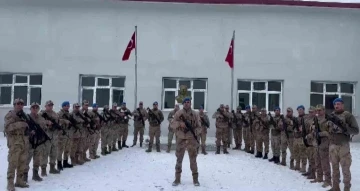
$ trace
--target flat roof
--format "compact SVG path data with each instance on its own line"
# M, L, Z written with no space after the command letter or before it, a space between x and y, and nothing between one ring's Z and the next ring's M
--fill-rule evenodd
M122 1L141 2L149 2L158 3L162 2L167 3L186 3L207 4L215 4L236 5L271 5L292 6L315 7L341 8L343 8L360 9L360 3L356 3L334 2L326 2L314 1L284 0L124 0Z

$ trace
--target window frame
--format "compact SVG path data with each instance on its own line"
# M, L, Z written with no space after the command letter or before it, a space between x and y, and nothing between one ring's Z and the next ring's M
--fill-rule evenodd
M24 108L30 108L31 104L30 102L32 101L30 99L31 95L31 88L40 88L42 92L43 88L43 85L30 85L30 76L41 75L42 77L43 78L43 74L41 73L0 73L0 75L12 75L12 84L0 84L0 88L3 87L11 87L11 99L10 104L0 104L0 108L14 107L13 106L14 99L16 99L14 96L14 88L17 86L26 86L27 88L27 96L26 94L27 103L24 104ZM16 77L18 76L23 76L27 77L27 83L16 83ZM42 97L40 101L41 103L42 101ZM0 91L0 95L1 97L1 93ZM40 103L39 103L40 105L42 104ZM42 80L43 83L43 79Z
M180 87L179 82L182 81L190 81L190 86L192 87L188 87L187 91L190 91L192 100L191 103L191 108L196 111L200 110L198 109L194 109L194 100L193 102L194 96L194 92L204 92L204 112L207 112L207 108L208 90L208 78L196 78L176 77L163 77L162 80L162 94L161 98L162 102L161 106L161 110L166 112L174 110L174 108L164 108L165 104L165 92L169 91L171 92L175 92L175 97L178 96L178 92ZM205 88L207 89L193 89L194 81L197 81L195 80L200 80L205 82ZM166 80L175 80L176 82L176 88L165 88L164 85L165 85L164 82ZM174 101L176 105L177 103L176 98Z
M80 74L79 77L79 104L82 105L82 101L83 90L93 90L93 98L92 102L95 103L96 103L96 89L109 89L110 92L109 97L109 106L110 108L113 102L113 90L122 90L123 92L123 102L125 99L126 87L126 76L120 76L100 75L94 75ZM95 79L94 86L82 86L82 78L84 77L94 77ZM123 78L124 80L124 87L112 87L112 78ZM98 79L109 79L109 85L107 86L99 86L98 83ZM89 108L92 109L92 105L89 105ZM102 107L98 107L101 109L103 109L103 105Z
M309 106L311 103L311 96L312 94L323 95L323 103L322 103L325 107L325 99L326 95L338 95L340 99L343 96L348 96L352 97L352 114L355 115L356 115L356 102L356 87L357 83L356 82L346 81L310 81L310 94L309 102L310 100ZM341 92L341 83L353 84L353 93L345 93ZM311 83L315 83L322 84L323 86L323 91L322 93L318 92L312 92L311 89ZM326 85L329 84L337 84L337 91L335 92L327 92L326 89Z
M237 88L238 86L239 81L241 81L250 82L251 84L250 90L237 90L236 99L236 107L239 106L239 93L245 93L249 94L249 105L252 106L252 98L253 100L252 94L255 93L265 93L266 95L265 103L267 112L270 112L273 116L274 112L275 111L269 111L268 105L269 103L269 95L274 94L280 95L279 96L279 106L282 110L283 106L283 95L284 85L283 80L279 80L275 79L271 80L261 80L241 79L237 79ZM273 82L271 81L280 82L281 84L281 90L279 91L268 91L268 82ZM265 90L254 90L254 83L258 83L259 82L264 82L265 84ZM242 113L246 112L245 108L242 108ZM258 108L258 110L259 112L261 108Z

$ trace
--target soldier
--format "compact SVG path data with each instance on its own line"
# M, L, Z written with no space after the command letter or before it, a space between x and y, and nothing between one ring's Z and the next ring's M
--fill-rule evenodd
M80 117L80 106L77 102L73 104L73 110L71 114L70 112L70 119L74 120L75 123L72 126L70 130L71 130L71 142L72 144L70 156L72 165L76 166L77 165L83 165L85 161L84 162L83 156L84 148L83 150L82 138L83 140L82 134L84 134L84 130L83 126L85 121Z
M90 144L94 138L95 134L94 129L94 124L91 123L91 119L88 113L89 102L87 100L83 100L82 105L81 111L78 113L78 117L79 117L84 121L84 125L87 127L82 127L83 130L81 134L81 142L83 151L81 152L82 154L82 158L85 162L89 162L91 161L89 158L88 159L86 154L89 149L90 145Z
M171 127L176 133L176 154L177 160L175 168L175 180L172 185L175 186L179 185L181 181L182 164L186 148L188 151L190 163L190 168L192 172L194 186L200 186L198 179L198 171L196 157L197 159L197 149L199 146L197 139L197 133L201 132L201 127L199 115L195 111L191 109L191 101L188 97L183 100L183 109L182 109L175 113L174 120L172 120ZM189 123L192 127L186 127L185 121ZM225 143L224 145L225 149L226 147ZM184 131L187 129L188 131ZM188 129L191 128L192 130Z
M232 130L233 126L232 128L233 115L230 114L230 109L229 105L226 105L225 107L225 111L229 113L231 117L229 118L228 127L228 137L227 148L230 148L230 146L232 143L232 139L233 135L232 134Z
M49 129L45 129L46 134L52 139L47 141L44 144L44 150L41 162L41 176L47 176L46 168L47 166L48 160L50 157L49 165L50 163L50 169L49 173L52 174L59 174L60 172L59 170L55 168L55 163L57 160L57 151L58 137L59 131L52 125L48 126L50 127ZM45 113L50 117L56 121L58 121L58 117L57 113L53 111L53 103L51 100L47 100L45 104L45 110L41 111L40 113L43 117L44 113ZM50 125L52 121L47 120Z
M103 125L101 129L101 155L105 156L107 154L111 154L112 148L112 138L113 130L112 131L113 124L112 117L110 113L109 112L109 106L107 105L105 105L103 109L103 113L101 115L103 116L104 120Z
M293 146L293 140L294 142L293 128L294 124L293 119L294 121L293 113L293 109L290 107L288 107L286 117L284 118L285 122L286 125L284 125L281 133L281 153L282 157L280 165L286 166L286 160L287 152L287 148L289 148L290 152L290 169L294 170L294 165Z
M333 191L339 191L340 178L339 165L340 164L342 171L343 175L344 191L350 191L351 183L351 174L350 169L352 161L352 157L351 155L349 142L350 140L350 135L355 135L359 134L359 127L357 122L354 116L349 112L344 110L344 101L340 98L338 98L333 101L333 104L335 109L333 113L332 112L332 117L336 117L342 121L335 125L330 131L330 149L329 147L330 156L333 172L332 176L333 178L333 186L332 184Z
M259 123L259 128L257 132L258 137L256 138L257 142L256 144L257 150L256 158L259 158L263 157L263 159L268 159L269 145L269 133L270 131L269 126L269 122L268 117L266 112L266 108L263 108L262 107L260 116L258 117ZM262 155L263 149L263 144L265 148L264 151L264 156Z
M303 132L302 134L303 128L305 128L302 123L306 124L305 123L305 118L304 120L305 115L304 111L305 109L303 105L301 105L297 107L298 115L299 116L293 120L296 122L294 125L294 141L293 145L294 149L293 148L295 163L295 170L299 171L302 173L306 172L307 159L306 156L306 148L304 144L303 137ZM301 163L301 168L300 166Z
M306 134L305 135L305 141L308 145L308 147L306 147L306 155L309 162L308 170L306 173L302 174L308 178L306 179L315 179L316 166L315 163L315 154L314 156L315 150L315 145L313 136L312 131L312 127L315 115L315 107L313 106L312 105L309 109L309 114L306 116L305 121L305 127L303 130L307 131L302 133Z
M270 118L269 123L273 127L271 130L271 147L273 155L273 156L270 160L269 158L269 162L273 162L277 165L280 161L280 155L281 139L281 135L283 127L284 122L280 114L280 109L279 107L275 107L274 110L275 115L273 118L269 112L269 114Z
M71 150L71 138L72 134L70 129L72 125L70 121L70 114L69 112L70 104L68 101L64 101L61 106L62 106L62 108L58 113L59 121L65 130L66 134L64 135L61 133L59 134L58 141L57 161L58 169L68 168L72 168L74 166L73 165L69 163L69 158Z
M163 122L164 118L162 111L158 109L158 102L155 101L153 104L153 109L149 110L151 109L147 108L149 119L149 126L150 124L149 131L149 135L150 139L149 144L149 148L145 151L148 152L152 152L152 147L154 140L154 136L156 140L156 148L157 152L160 152L160 146L161 124Z
M143 107L143 103L141 100L139 103L139 107L133 111L132 115L134 116L134 136L133 145L130 147L134 147L135 146L137 142L137 137L139 133L140 144L140 147L142 147L143 142L144 138L145 122L147 120L148 116L146 111Z
M174 133L173 129L170 127L171 121L172 121L175 114L179 109L179 106L180 105L176 104L174 110L173 110L168 114L168 118L167 119L169 123L168 131L169 129L168 136L168 147L166 152L169 153L171 149L172 142Z
M97 151L100 139L100 134L101 128L103 121L99 118L102 117L98 112L98 105L95 103L93 103L92 107L92 111L88 112L88 114L93 122L94 124L94 132L93 136L90 141L89 146L89 154L91 159L95 159L100 158L100 157L101 156L97 155Z
M126 102L123 102L120 111L120 133L118 139L118 141L121 141L122 139L122 148L128 148L130 147L126 145L126 141L128 136L128 132L129 120L130 119L132 115L130 110L126 108ZM121 147L120 148L121 150Z
M253 145L251 145L251 142L252 130L250 118L251 110L249 105L248 104L245 108L246 111L244 115L244 119L243 133L245 146L244 151L248 153L252 151L250 150L254 150Z
M258 118L256 117L259 116L259 112L257 110L257 106L253 104L252 109L248 114L249 114L250 126L249 142L250 146L251 149L247 153L254 154L256 146L255 147L256 141L256 137L258 133L259 127L259 123L260 123Z
M28 149L29 152L27 156L27 167L24 174L24 178L23 176L25 182L28 182L28 174L30 167L29 167L31 160L32 158L33 160L33 175L32 180L37 181L42 181L43 179L39 176L38 171L40 166L40 162L42 157L42 153L44 150L44 144L38 145L34 145L28 144L29 148ZM47 121L41 116L38 114L40 109L38 103L32 103L30 109L31 113L26 117L31 117L34 122L39 126L36 126L43 129L43 130L48 128L47 125L51 125L51 122ZM44 136L40 141L39 138L41 137L35 137L36 141L41 142L45 140ZM33 130L29 133L33 136L35 136L37 132Z
M24 133L28 128L27 123L19 117L18 113L23 111L24 101L19 98L14 100L13 104L15 108L7 113L4 120L5 124L4 125L6 134L8 150L8 158L7 181L7 191L15 191L15 187L27 188L30 186L25 182L23 180L23 176L25 172L28 152L29 136ZM16 177L16 182L14 186L15 174L15 170L17 172Z
M224 106L225 105L221 104L219 109L218 107L217 111L212 115L212 118L216 119L216 154L220 154L220 150L221 142L222 140L223 146L223 153L225 154L229 154L227 150L228 138L229 119L231 118L231 113L225 111Z
M118 141L119 134L122 134L122 132L120 132L120 113L117 109L117 103L114 102L112 106L112 108L109 112L112 119L113 119L112 128L111 127L112 131L112 151L117 151L121 149L122 149L121 140L119 139ZM118 150L116 147L116 141L118 144Z
M199 137L200 137L201 141L201 149L202 149L201 153L205 155L207 155L206 148L206 144L207 128L211 127L210 126L210 123L209 118L205 112L202 106L201 105L199 111L199 115L201 122L201 129Z
M323 175L325 175L325 181L322 187L327 188L325 187L331 186L331 173L329 157L329 140L330 136L329 131L331 127L332 129L332 122L328 121L325 117L325 107L320 104L316 106L317 116L314 121L313 133L317 143L316 146L316 155L315 159L317 175L316 180L310 182L314 183L319 182L323 182Z
M233 150L241 150L242 140L242 131L243 119L244 121L243 116L241 112L241 106L238 106L237 109L236 114L233 110L232 112L233 118L232 124L233 122L233 132L235 143L235 148L234 146Z

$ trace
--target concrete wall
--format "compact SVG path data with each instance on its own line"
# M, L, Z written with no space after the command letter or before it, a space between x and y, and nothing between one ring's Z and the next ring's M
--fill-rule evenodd
M73 2L70 0L56 1L34 0L30 2L25 0L0 0L0 72L31 72L43 74L42 103L51 98L58 106L64 99L73 102L79 101L79 74L115 75L126 76L126 86L125 99L132 110L134 103L133 95L134 89L134 54L128 62L121 62L121 57L134 29L134 25L138 25L138 100L143 100L147 106L155 100L161 102L162 84L162 77L175 77L208 78L208 110L210 115L217 109L219 102L230 104L230 69L224 61L228 48L233 30L236 30L235 55L235 79L275 79L284 80L283 107L295 107L300 104L309 105L310 80L359 81L360 39L360 11L355 10L274 6L246 6L145 3L87 0ZM0 113L2 117L11 108L0 108ZM163 135L167 134L167 123L163 123ZM213 136L215 131L213 126L208 135ZM356 107L355 113L360 115L360 107ZM360 94L360 89L356 87L356 94ZM358 98L355 105L360 105ZM1 116L0 124L4 123Z

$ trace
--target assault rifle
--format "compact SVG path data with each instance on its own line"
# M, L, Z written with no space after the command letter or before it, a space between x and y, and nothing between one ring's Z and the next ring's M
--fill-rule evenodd
M63 127L60 126L56 121L56 120L51 117L45 112L43 112L42 117L43 117L47 120L51 121L52 123L52 127L54 128L62 131L62 135L67 135L67 137L69 137L66 132L63 128Z
M201 121L207 128L211 127L209 126L209 122L208 124L207 121L204 119L205 118L200 116Z
M299 132L300 131L299 126L299 121L294 117L292 117L293 125L293 129L295 129Z
M341 128L344 134L347 134L346 123L345 125L344 121L337 117L336 115L332 114L331 115L325 114L325 116L326 120L330 121L340 128Z
M240 114L243 121L246 126L249 126L249 123L246 119L243 113L240 111Z
M283 115L280 115L280 118L283 122L283 129L287 138L289 139L289 135L287 129L287 124L285 119Z
M161 122L159 118L154 114L156 113L153 113L153 112L148 106L147 110L150 117L151 115L154 119L155 117L155 120L159 123L157 124L161 124Z
M34 131L35 133L35 135L30 135L29 140L30 144L31 144L33 149L35 149L39 146L45 143L47 141L52 139L46 134L46 133L40 126L40 125L35 122L31 117L23 112L23 110L22 110L17 113L17 116L23 120L28 124L29 128L26 132L27 136L29 131L30 132Z
M302 128L302 133L303 141L305 146L308 147L310 146L307 141L306 136L307 135L305 123L304 118L304 116L302 116L300 121Z
M72 126L73 127L75 128L75 132L73 133L75 133L80 130L79 129L76 125L77 125L77 121L71 116L69 117L64 113L62 117L67 120L70 121L70 124L68 128L69 130Z
M84 124L82 125L86 126L89 133L90 133L90 135L94 134L94 123L91 119L88 115L86 111L83 116L80 112L80 111L75 114L80 117L83 121L84 119ZM89 124L90 126L91 127L87 127ZM88 119L90 118L90 120Z
M232 112L234 118L234 122L237 126L238 120L234 110L230 111Z
M269 124L274 126L275 128L276 124L276 123L273 117L269 111L268 114L268 115L270 118Z
M100 124L102 122L107 123L107 120L97 112L93 112L99 117L100 121Z
M139 113L139 117L141 120L143 126L145 126L145 122L142 114L140 108L137 108L137 110Z
M315 131L315 135L317 143L319 146L321 143L321 139L319 135L320 131L321 133L320 127L318 121L318 119L315 115L314 119Z
M198 144L199 142L192 126L184 117L183 115L179 117L181 118L180 119L184 122L186 127L184 131L185 135L188 131L190 131L197 142Z

